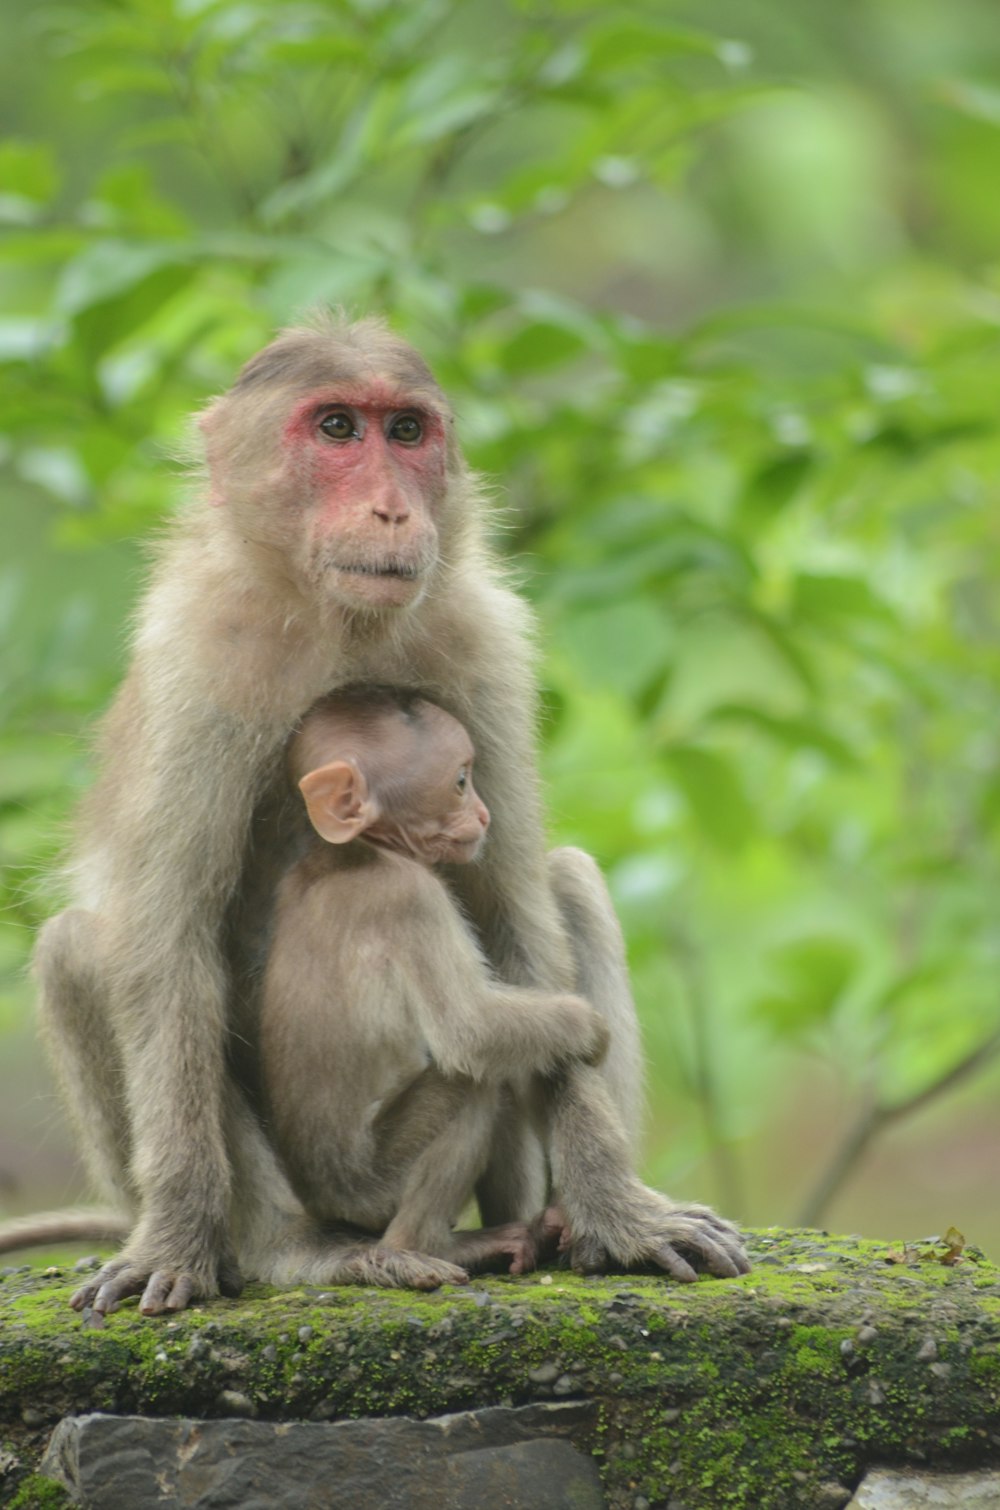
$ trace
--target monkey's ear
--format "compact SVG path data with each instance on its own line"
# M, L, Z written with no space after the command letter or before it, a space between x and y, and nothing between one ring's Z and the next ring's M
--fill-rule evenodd
M379 815L379 805L369 790L364 775L353 759L346 759L332 762L307 774L299 783L312 825L323 839L333 844L348 843L369 828Z

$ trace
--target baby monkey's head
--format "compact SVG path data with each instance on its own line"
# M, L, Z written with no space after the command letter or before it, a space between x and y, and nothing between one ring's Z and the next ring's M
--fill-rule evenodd
M327 843L344 844L357 838L410 856L426 864L467 862L476 857L489 823L489 813L473 787L472 772L475 752L469 735L457 719L423 697L393 688L349 688L323 698L309 711L289 748L289 773L303 795L313 827Z

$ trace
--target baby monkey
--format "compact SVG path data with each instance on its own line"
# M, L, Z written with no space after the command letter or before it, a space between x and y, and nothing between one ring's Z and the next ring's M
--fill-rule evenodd
M534 1266L533 1234L522 1222L464 1232L452 1230L488 1161L507 1086L553 1072L574 1060L597 1064L608 1049L608 1031L602 1016L580 997L506 985L496 980L458 906L433 865L474 862L486 835L490 817L473 784L474 750L467 731L452 715L418 695L362 687L329 695L311 709L289 748L290 772L304 798L316 838L281 884L262 996L261 1061L266 1103L274 1139L291 1184L307 1211L335 1239L357 1239L357 1264L344 1273L363 1282L423 1287L466 1280L470 1271L504 1261L512 1274Z

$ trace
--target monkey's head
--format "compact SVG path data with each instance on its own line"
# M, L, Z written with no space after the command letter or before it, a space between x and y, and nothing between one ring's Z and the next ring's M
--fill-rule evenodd
M348 323L325 317L308 326L289 329L247 363L231 391L213 403L198 421L205 438L212 503L218 507L220 526L251 547L311 601L377 612L412 605L423 595L441 561L447 563L456 534L467 526L453 506L468 483L448 404L420 355L375 320Z
M378 846L404 853L426 864L467 862L475 859L489 824L489 813L473 786L474 747L463 725L440 707L416 696L377 689L352 689L326 697L311 710L289 749L290 772L305 799L310 820L318 834L330 844L343 844L360 837Z

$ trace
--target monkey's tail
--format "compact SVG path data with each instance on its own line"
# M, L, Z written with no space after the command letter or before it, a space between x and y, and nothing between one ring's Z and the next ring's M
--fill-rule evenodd
M81 1209L56 1211L33 1214L0 1222L0 1254L41 1245L68 1242L120 1243L127 1235L131 1224L121 1214L108 1209Z

